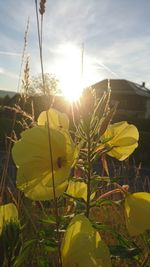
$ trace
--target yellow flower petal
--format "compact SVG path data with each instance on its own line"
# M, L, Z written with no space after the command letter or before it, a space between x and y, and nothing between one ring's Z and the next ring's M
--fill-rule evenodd
M18 212L16 206L12 203L7 203L9 204L1 205L0 208L0 233L1 235L4 226L8 223L12 222L17 223L19 222L18 217Z
M28 187L25 188L24 192L25 196L33 200L37 200L37 199L41 201L48 200L50 200L54 198L54 196L53 187L48 186L44 186L43 184L39 182L38 184L33 187L29 181ZM58 184L55 188L55 193L56 197L60 197L64 192L67 186L68 182L69 181L65 181L59 185Z
M52 198L52 194L50 192L49 198L47 193L52 191L52 169L50 157L49 144L48 128L44 126L38 126L27 130L22 133L22 138L17 142L15 144L12 150L13 158L18 168L17 177L17 185L19 189L25 192L26 196L31 196L32 199L37 196L36 200L47 200ZM53 171L55 182L55 187L59 186L60 190L55 190L59 193L62 192L62 188L66 188L65 186L61 187L61 183L68 179L72 165L73 165L75 158L77 152L74 144L68 132L64 131L60 131L55 129L50 129L51 143L52 153L53 167ZM40 195L40 190L37 195L37 189L41 188L41 198ZM44 188L45 186L45 198L44 195ZM35 195L33 191L35 187Z
M77 198L83 198L86 203L87 200L87 184L83 182L77 181L78 182L70 181L69 182L68 187L66 191L67 194ZM95 193L94 193L91 195L91 199L93 199L95 195Z
M112 125L111 124L101 138L102 143L109 149L110 149L107 153L108 155L116 158L121 161L126 159L127 158L131 155L138 145L139 135L139 133L137 129L134 125L130 125L126 122L123 121L123 122L116 123Z
M94 229L93 228L89 220L83 215L76 215L72 220L69 225L65 234L62 244L61 248L62 260L62 266L65 267L76 267L74 266L83 267L111 267L111 263L110 258L109 251L107 247L101 239L101 238L98 232Z
M128 146L115 147L108 152L107 153L109 156L114 157L119 160L122 161L129 157L130 154L132 154L138 145L136 142L135 144Z
M127 195L125 199L125 216L127 229L130 235L133 236L138 235L144 232L145 230L150 229L150 193L142 192L137 192L139 193L135 193Z
M53 108L50 108L48 111L48 117L49 123L49 127L54 128L63 128L67 130L68 130L69 126L69 120L66 114L64 113L62 113L57 110ZM39 127L41 125L47 125L47 118L46 111L44 111L39 115L38 119L38 123Z

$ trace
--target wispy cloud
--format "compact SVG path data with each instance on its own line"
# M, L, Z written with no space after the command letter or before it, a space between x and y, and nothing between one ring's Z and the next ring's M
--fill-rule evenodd
M21 56L21 53L11 52L4 51L0 51L0 55L9 56Z
M6 76L13 79L19 79L19 75L18 75L3 68L0 68L0 75L2 76Z

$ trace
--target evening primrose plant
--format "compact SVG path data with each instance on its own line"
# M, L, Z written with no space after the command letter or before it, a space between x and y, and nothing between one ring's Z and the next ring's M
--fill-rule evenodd
M150 194L142 192L130 193L127 186L120 186L118 177L112 177L106 158L111 157L122 162L128 158L138 146L139 133L136 127L125 121L112 124L112 120L116 109L115 104L111 109L109 104L111 95L110 85L108 82L108 90L99 99L92 88L85 89L77 102L71 106L72 117L51 107L40 114L36 122L22 132L19 140L15 140L12 150L12 156L17 168L16 185L20 192L21 206L29 217L25 221L25 215L21 217L23 228L22 246L18 256L5 266L23 267L25 266L48 267L107 267L116 266L114 259L130 258L132 266L146 266L149 256L148 239L144 236L150 227ZM101 210L104 205L111 207L111 216L116 208L123 209L127 231L126 237L114 229L112 225L106 225L101 216ZM46 96L43 59L43 18L46 0L41 0L38 8L38 1L35 0L40 58L42 77L42 89ZM145 243L144 252L144 259L139 257L139 248L134 238L139 235L143 238ZM115 238L115 244L105 239L108 232ZM99 220L93 215L95 207L99 209ZM117 201L111 200L110 196L118 195ZM0 219L0 226L3 230L3 220ZM95 168L99 164L102 172ZM0 212L7 210L1 206ZM72 120L72 128L68 123ZM32 226L32 233L28 230ZM25 92L29 91L26 86ZM104 189L102 194L100 189ZM108 174L104 177L103 173ZM14 214L17 214L16 208Z
M68 267L73 266L86 267L108 267L112 266L111 259L111 252L109 252L109 246L101 236L98 229L103 230L103 222L100 224L93 219L92 212L94 207L101 208L101 204L112 203L106 199L112 195L118 193L121 198L121 205L123 205L127 230L130 236L136 236L145 233L150 227L150 216L149 212L150 204L150 193L137 193L131 194L127 191L127 187L122 187L114 180L108 176L103 177L94 167L96 162L98 162L107 155L121 161L129 157L138 146L139 133L136 127L125 122L111 123L115 108L111 109L109 107L110 92L106 92L101 99L97 98L93 89L87 89L83 94L80 100L74 108L74 132L70 131L69 126L69 119L67 115L53 108L42 112L37 119L37 124L32 128L26 130L21 134L21 138L15 142L12 151L12 155L17 168L17 172L16 183L19 190L23 192L25 196L33 201L42 201L44 206L45 201L48 201L51 208L39 219L44 223L42 231L45 231L45 222L49 228L49 232L43 236L41 242L41 234L36 235L34 245L37 249L42 246L44 250L44 261L52 266ZM115 189L107 191L101 195L99 189L104 183L113 185ZM53 253L58 256L52 261ZM16 266L22 266L17 263L22 261L16 260Z

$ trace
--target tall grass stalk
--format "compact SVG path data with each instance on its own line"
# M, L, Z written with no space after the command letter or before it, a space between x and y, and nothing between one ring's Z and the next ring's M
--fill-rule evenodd
M28 18L26 28L24 35L24 41L22 53L21 60L19 75L18 83L17 88L17 92L19 92L20 88L20 84L22 75L22 71L24 63L25 55L26 54L27 42L29 29L29 25L30 21L28 16Z
M56 221L56 227L58 244L59 262L60 267L62 267L62 263L60 246L60 242L59 225L59 216L57 200L56 196L55 181L54 171L53 160L52 146L51 139L51 135L50 124L48 116L48 110L46 110L47 125L48 131L48 139L49 149L50 163L52 175L53 194L54 202L55 213ZM41 23L39 22L38 9L38 5L37 0L35 0L35 5L37 22L38 40L39 46L40 58L41 72L43 87L43 91L45 96L46 96L46 92L45 81L44 73L43 54L42 48L43 40L43 15L45 11L45 3L46 1L41 0L40 5L40 7Z

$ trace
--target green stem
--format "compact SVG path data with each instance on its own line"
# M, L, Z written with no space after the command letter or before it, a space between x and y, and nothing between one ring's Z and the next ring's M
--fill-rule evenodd
M49 149L50 161L52 176L53 193L54 203L55 212L56 224L56 228L58 244L58 249L60 265L61 267L62 265L61 252L60 245L60 241L59 226L60 222L59 221L59 217L57 201L56 193L55 180L54 173L53 158L52 147L51 138L51 134L49 122L48 115L48 111L46 111L47 122L48 130L48 135Z
M90 135L87 136L88 143L88 147L87 158L88 166L87 181L87 207L86 214L87 218L89 218L90 208L90 203L91 187L91 144Z

